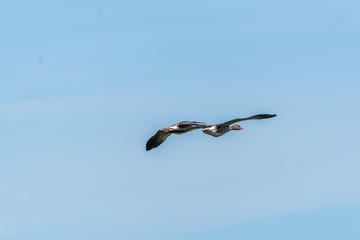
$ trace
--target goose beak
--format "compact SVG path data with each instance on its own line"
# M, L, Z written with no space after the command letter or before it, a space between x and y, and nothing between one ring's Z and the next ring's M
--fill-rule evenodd
M243 130L244 128L240 126L240 130Z

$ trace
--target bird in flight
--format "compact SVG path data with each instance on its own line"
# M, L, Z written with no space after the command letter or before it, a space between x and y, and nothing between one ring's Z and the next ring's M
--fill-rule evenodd
M146 151L148 151L159 146L172 134L183 134L190 131L197 129L202 128L204 133L212 136L217 137L221 136L232 130L240 130L244 129L238 125L229 126L235 123L241 121L257 119L262 119L271 118L276 116L276 114L259 114L246 118L239 118L223 123L212 125L207 124L203 122L191 121L184 121L165 128L160 129L157 133L148 140L146 144Z
M256 115L246 118L239 118L219 124L207 126L203 130L204 133L212 136L217 137L221 136L227 133L232 130L243 130L243 128L239 125L237 125L229 126L237 122L242 121L257 119L262 119L271 118L276 116L276 114L258 114L260 115Z
M159 146L160 145L172 134L177 134L179 135L200 128L204 128L209 125L203 122L189 121L184 121L175 124L169 127L160 129L157 133L148 140L146 144L146 150L148 151Z

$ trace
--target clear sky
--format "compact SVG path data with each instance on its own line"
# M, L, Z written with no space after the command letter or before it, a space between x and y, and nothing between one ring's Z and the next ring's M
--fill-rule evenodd
M247 1L194 0L174 1L114 1L106 0L80 1L33 1L2 0L0 11L0 145L0 240L76 240L80 239L172 240L226 239L269 240L360 240L360 152L359 148L360 122L360 2L355 0ZM158 148L146 153L144 144L158 129L187 119L215 123L259 113L277 113L276 119L242 122L243 131L230 133L220 138L213 138L197 130L181 136L172 136Z

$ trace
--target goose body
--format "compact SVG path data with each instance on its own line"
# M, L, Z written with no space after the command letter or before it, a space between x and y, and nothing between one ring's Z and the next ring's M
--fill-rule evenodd
M222 132L218 127L219 126L214 125L213 126L207 127L203 129L203 132L206 134L213 136L213 137L217 137L221 136L227 132L231 130L226 131L225 128Z

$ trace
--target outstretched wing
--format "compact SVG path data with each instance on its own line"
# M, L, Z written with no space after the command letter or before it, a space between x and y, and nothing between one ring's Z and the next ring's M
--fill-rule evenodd
M204 128L209 125L203 122L189 121L185 121L172 125L173 126L177 125L178 129L173 130L170 132L160 130L146 142L146 150L148 151L161 145L167 138L169 136L173 133L180 134L182 134L192 130L200 128Z
M237 122L241 121L257 119L264 119L271 118L276 116L276 114L257 114L259 115L255 115L247 118L239 118L223 123L219 125L222 126L228 126Z
M167 139L167 137L171 135L171 133L167 133L163 131L159 130L156 134L149 139L146 144L146 151L148 151L159 146L160 145Z

